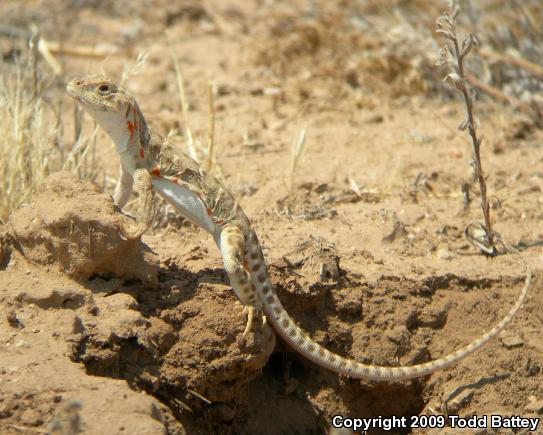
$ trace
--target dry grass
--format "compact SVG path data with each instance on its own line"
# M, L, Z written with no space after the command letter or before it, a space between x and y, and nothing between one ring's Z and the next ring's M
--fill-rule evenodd
M61 116L61 102L53 103L44 97L46 91L50 91L52 79L42 73L36 49L29 49L16 59L14 65L0 64L0 162L0 223L5 223L11 213L22 205L41 182L51 173L60 170L68 170L83 178L94 178L97 172L93 153L88 154L93 144L93 137L85 137L77 127L73 146L64 142L64 123ZM32 46L37 47L37 39Z
M302 128L299 132L297 138L293 141L291 149L291 162L289 176L289 187L290 195L292 196L294 192L295 184L295 178L298 171L301 160L304 153L306 133L306 129Z
M184 79L178 58L171 40L167 32L168 40L174 65L176 79L179 96L179 101L184 127L184 135L186 140L188 153L191 158L203 166L207 171L213 171L216 162L214 160L215 128L214 86L210 79L207 90L209 105L209 112L208 131L206 140L194 136L188 113L189 105L185 91ZM218 174L220 177L220 168L218 168Z

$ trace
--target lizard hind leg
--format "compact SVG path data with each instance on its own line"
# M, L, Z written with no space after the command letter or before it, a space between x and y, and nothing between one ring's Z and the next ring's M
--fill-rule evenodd
M251 280L250 274L244 262L245 241L242 231L236 226L225 226L221 232L220 237L220 249L225 269L229 277L231 285L238 298L245 307L244 310L248 316L246 326L242 336L244 339L252 328L253 321L256 316L261 313L261 304L256 292L255 287Z

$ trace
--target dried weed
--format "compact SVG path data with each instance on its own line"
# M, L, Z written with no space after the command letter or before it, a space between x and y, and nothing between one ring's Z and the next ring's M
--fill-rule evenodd
M94 151L94 135L88 137L78 128L80 116L76 111L76 136L73 145L65 143L64 136L65 123L62 117L62 99L53 103L46 96L53 87L53 80L43 71L38 57L39 35L35 33L30 40L30 47L19 56L13 59L14 64L0 63L0 135L2 139L0 146L0 223L5 223L11 213L22 205L41 182L51 173L62 169L70 171L82 178L94 179L98 173Z

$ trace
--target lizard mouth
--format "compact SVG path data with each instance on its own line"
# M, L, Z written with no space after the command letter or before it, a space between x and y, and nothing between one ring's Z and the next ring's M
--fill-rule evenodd
M66 90L69 95L73 98L81 102L82 102L82 98L80 94L76 89L71 83L68 83L67 87L66 85Z
M86 98L84 94L79 87L81 83L78 79L74 79L67 84L66 89L67 93L73 98L77 100L82 103L89 103L87 98Z
M66 88L67 91L69 95L80 103L85 106L89 106L91 103L79 90L70 84L68 84Z

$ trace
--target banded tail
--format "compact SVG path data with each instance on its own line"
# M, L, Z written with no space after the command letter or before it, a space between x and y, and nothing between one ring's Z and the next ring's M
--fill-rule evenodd
M348 377L380 381L400 381L428 375L434 372L451 366L470 355L484 345L506 327L519 310L527 298L531 275L531 269L526 265L526 277L524 286L515 304L499 323L486 333L460 349L436 360L411 366L390 367L369 365L349 359L333 353L312 340L293 320L282 305L273 286L268 277L261 250L254 234L250 250L246 258L251 270L251 277L268 320L279 335L295 350L316 364Z

